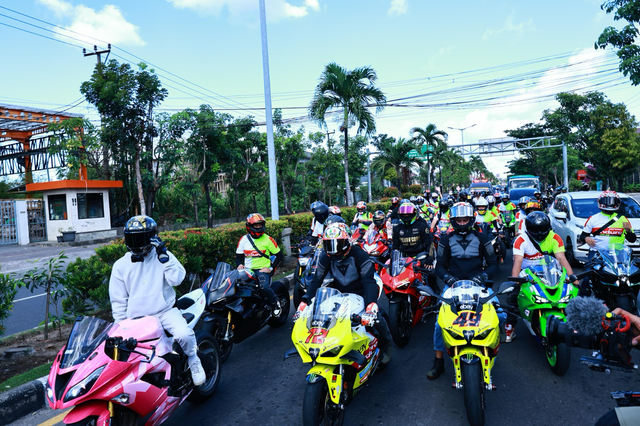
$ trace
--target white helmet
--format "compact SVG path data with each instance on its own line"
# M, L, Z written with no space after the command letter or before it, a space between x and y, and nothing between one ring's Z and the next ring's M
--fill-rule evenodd
M488 203L487 199L481 197L477 199L475 203L476 208L483 207L487 207L489 203Z

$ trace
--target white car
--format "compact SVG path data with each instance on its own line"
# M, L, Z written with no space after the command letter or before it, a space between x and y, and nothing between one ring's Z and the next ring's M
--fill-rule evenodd
M585 244L578 246L577 239L582 232L585 223L589 217L599 212L596 200L602 191L565 192L556 196L554 203L549 209L549 215L553 231L562 237L565 244L567 260L574 266L578 266L579 262L586 263L589 247ZM619 213L629 219L636 235L640 237L640 206L637 201L628 195L619 193L622 202ZM640 256L640 238L634 243L625 243L633 249L634 257Z

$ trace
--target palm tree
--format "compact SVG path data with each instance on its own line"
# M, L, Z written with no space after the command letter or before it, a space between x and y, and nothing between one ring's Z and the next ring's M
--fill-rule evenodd
M401 137L397 141L393 138L383 138L377 145L380 154L371 162L372 168L381 171L383 175L389 168L393 168L396 173L397 180L398 196L401 196L402 175L401 168L409 168L414 165L421 166L422 164L421 160L409 157L409 152L417 147L414 144Z
M438 130L436 125L431 123L427 125L424 129L417 127L411 128L411 134L413 134L413 140L421 145L427 145L427 152L435 152L436 145L445 144L446 147L446 141L449 135L444 131ZM428 186L431 187L431 173L432 155L429 155L427 160L428 172ZM428 147L433 146L433 151Z
M474 177L478 178L479 174L486 169L486 168L483 161L479 155L471 155L469 159L468 163L474 175Z
M322 126L326 127L325 117L329 110L336 110L342 112L342 123L339 130L344 132L344 158L345 180L347 199L347 205L352 205L352 196L349 183L348 164L348 131L349 123L357 122L358 126L357 134L364 132L368 137L376 131L375 121L372 113L367 108L375 105L377 113L381 111L386 103L386 97L383 92L374 85L377 79L376 73L372 67L362 67L349 71L335 63L331 63L326 65L315 91L314 97L309 107L309 117L316 121Z

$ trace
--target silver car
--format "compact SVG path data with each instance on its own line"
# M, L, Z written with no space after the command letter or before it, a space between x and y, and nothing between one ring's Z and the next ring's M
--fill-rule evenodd
M553 231L563 238L565 245L567 258L572 265L576 266L587 261L589 247L585 244L578 246L577 239L581 233L588 218L600 211L597 205L597 199L602 191L582 191L559 194L550 208L548 214L550 218ZM636 235L640 236L640 204L628 195L619 193L622 202L619 213L629 219ZM634 243L626 243L632 248L635 258L640 254L640 238Z

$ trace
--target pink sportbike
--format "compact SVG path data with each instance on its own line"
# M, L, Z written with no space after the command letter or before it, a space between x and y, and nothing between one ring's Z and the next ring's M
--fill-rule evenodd
M206 373L206 382L197 388L193 384L186 356L179 345L164 331L159 320L152 315L138 318L125 320L115 324L93 317L78 317L67 342L57 356L50 371L46 388L47 401L53 409L73 408L64 419L64 424L105 426L112 425L158 425L165 421L184 399L194 403L203 402L213 395L220 379L220 365L218 345L213 336L201 330L195 330L198 347L198 355ZM177 304L192 329L198 321L204 308L205 294L199 289L182 297Z

